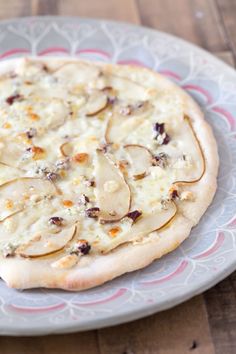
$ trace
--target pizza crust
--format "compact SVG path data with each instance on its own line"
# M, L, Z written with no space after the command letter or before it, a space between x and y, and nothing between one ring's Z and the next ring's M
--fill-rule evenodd
M177 93L183 97L184 101L186 115L190 117L192 125L203 150L206 167L204 175L199 182L187 186L187 190L195 192L196 199L194 203L182 202L179 208L178 214L168 227L158 232L158 237L149 237L145 238L144 242L133 244L125 244L115 249L111 252L105 255L97 256L91 255L81 258L77 266L70 269L55 269L50 266L51 261L46 257L39 259L2 258L0 264L0 274L3 280L11 287L19 289L33 288L37 287L60 288L74 291L86 289L96 286L123 274L145 267L155 260L172 251L180 245L189 235L192 227L197 224L211 202L214 196L217 186L216 182L219 162L216 142L211 128L205 120L202 112L193 99L176 85L158 74L148 69L142 68L123 66L116 66L108 64L101 64L109 71L121 76L125 76L143 84L150 88L164 89L169 88L175 89ZM0 75L16 68L20 68L22 64L22 59L11 60L13 61L2 62L0 66ZM64 59L50 58L39 61L55 68L68 61Z

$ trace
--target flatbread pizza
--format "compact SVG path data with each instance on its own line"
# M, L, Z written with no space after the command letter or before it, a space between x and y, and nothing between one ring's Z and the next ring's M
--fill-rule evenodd
M2 62L0 66L0 237L0 276L10 287L21 289L40 287L57 288L76 291L94 287L125 273L142 268L176 248L188 237L192 228L197 224L211 202L215 193L218 164L217 146L212 131L198 105L184 91L162 76L145 68L54 58L42 59L30 58Z

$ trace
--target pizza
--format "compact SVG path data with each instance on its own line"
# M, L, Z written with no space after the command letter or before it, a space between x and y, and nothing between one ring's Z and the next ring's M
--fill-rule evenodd
M218 164L217 145L211 129L197 104L184 91L162 76L146 68L97 63L59 58L39 59L35 57L2 62L0 68L0 275L9 287L20 289L40 287L57 288L76 291L94 287L121 275L144 267L179 246L198 222L211 202L215 193Z

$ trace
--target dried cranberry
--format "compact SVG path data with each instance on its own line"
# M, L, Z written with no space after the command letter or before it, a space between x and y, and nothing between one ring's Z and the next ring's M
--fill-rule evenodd
M165 138L164 136L163 143L162 144L166 145L170 142L170 138L168 134L166 132L165 134Z
M87 241L85 240L79 240L76 244L71 252L72 254L83 255L87 255L89 252L91 248L91 247Z
M175 189L170 193L170 196L171 200L178 199L179 197L178 191Z
M58 177L59 175L57 173L53 172L50 172L46 174L46 178L51 181L55 181Z
M56 217L51 217L49 220L49 224L51 225L62 226L63 224L64 219L61 217L60 217L54 216Z
M143 213L138 210L134 210L134 211L128 213L127 216L128 217L132 219L133 220L133 224L137 219L138 218L142 215L142 214Z
M165 124L163 123L155 123L154 128L154 129L157 133L162 134L165 132Z
M154 128L154 129L157 133L155 137L156 140L158 140L159 144L162 145L164 144L165 145L169 143L170 139L169 135L165 132L165 124L163 123L155 123Z
M89 198L84 194L82 194L79 199L79 204L85 205L90 202Z
M31 139L36 136L37 132L35 128L30 128L26 133L28 139Z
M84 184L88 187L95 187L96 184L94 180L93 179L89 180L90 179L85 179Z
M49 69L46 64L43 64L42 69L44 71L48 73L49 71Z
M98 217L100 210L98 207L94 207L92 208L86 209L85 212L87 217L92 218L98 218Z
M9 96L6 100L6 102L10 105L12 105L16 100L20 100L24 97L23 96L19 94L14 94L16 95Z

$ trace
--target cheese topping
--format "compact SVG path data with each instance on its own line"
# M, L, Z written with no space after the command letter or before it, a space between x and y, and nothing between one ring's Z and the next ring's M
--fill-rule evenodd
M65 268L74 266L78 261L78 254L72 253L78 240L83 240L81 254L107 252L126 242L138 242L150 234L154 234L174 217L177 211L175 202L195 200L192 192L184 191L179 196L177 189L172 189L176 182L194 182L200 179L204 172L205 164L201 148L193 130L190 118L185 117L183 98L173 90L151 90L130 79L112 74L102 67L80 62L66 63L54 69L47 68L39 62L27 60L16 71L15 75L6 75L0 81L0 109L2 120L0 128L0 245L3 255L30 258L61 253L67 254L51 263L52 267Z

